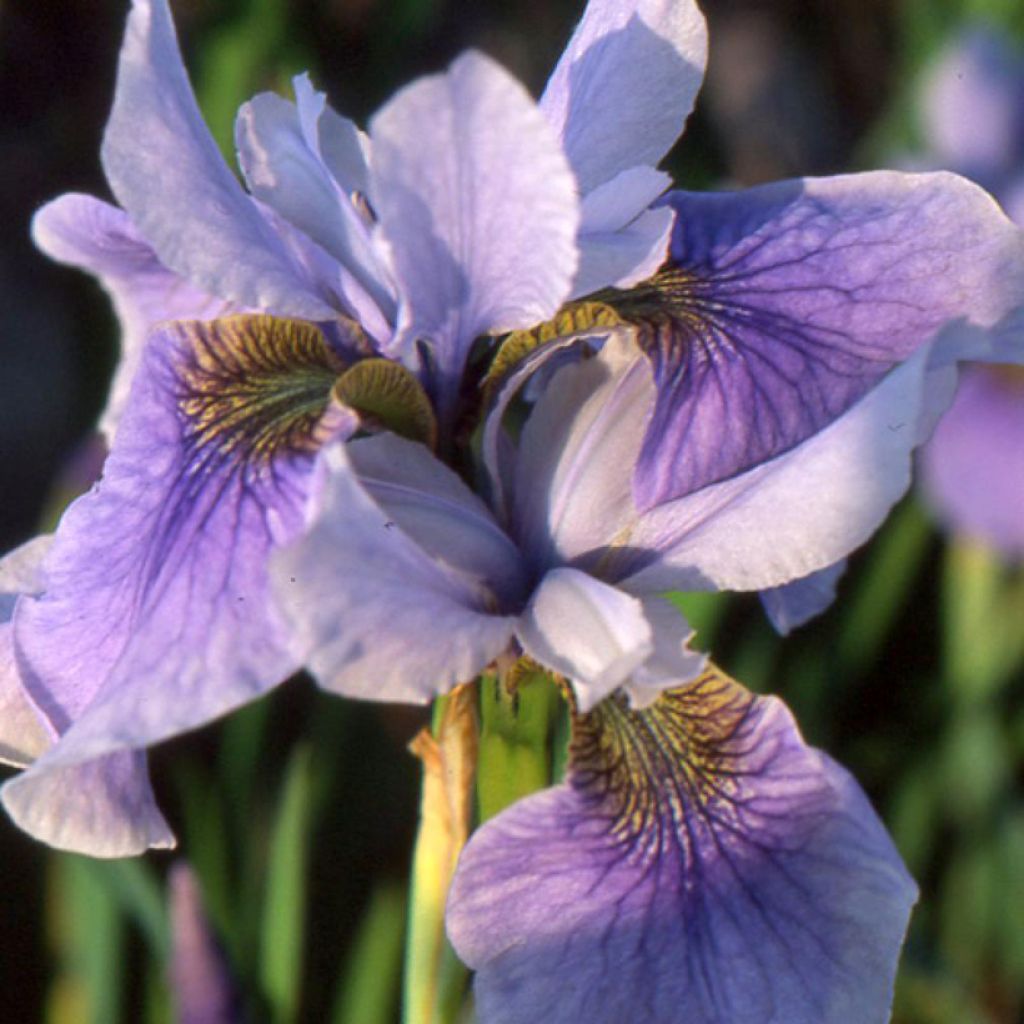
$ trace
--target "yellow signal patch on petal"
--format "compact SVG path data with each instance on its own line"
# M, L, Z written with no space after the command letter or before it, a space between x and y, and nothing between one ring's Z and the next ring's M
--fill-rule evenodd
M720 824L733 819L743 765L750 753L750 734L756 724L754 695L713 666L693 682L665 691L651 707L634 711L621 694L605 700L587 715L574 716L570 760L576 788L594 799L610 821L612 833L626 843L643 847L661 842L666 835L686 836L688 819L695 813L713 816Z
M241 315L209 322L183 322L176 325L185 342L182 361L175 367L178 386L178 408L187 425L185 440L192 452L191 471L197 472L228 458L248 467L265 467L277 453L313 452L324 442L318 430L334 382L346 367L319 329L311 323L262 315Z

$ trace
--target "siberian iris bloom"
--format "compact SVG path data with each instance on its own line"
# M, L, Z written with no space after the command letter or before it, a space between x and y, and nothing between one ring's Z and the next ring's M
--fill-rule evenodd
M0 635L4 705L19 712L2 723L6 760L31 767L4 787L4 804L20 826L50 843L100 855L122 855L174 842L148 788L144 748L255 698L302 666L295 639L268 587L267 568L272 552L300 535L325 442L382 426L450 449L460 408L464 363L477 337L537 325L579 292L646 278L664 260L672 214L649 206L669 181L653 167L677 136L692 104L706 43L702 19L692 6L591 4L539 105L502 68L478 53L464 54L447 72L411 84L376 114L366 134L333 112L303 76L295 81L296 103L265 93L241 108L236 132L246 191L223 162L200 117L183 67L165 0L136 0L129 18L102 156L118 208L86 196L63 196L38 213L33 232L44 251L95 273L112 295L123 325L123 352L103 426L113 439L101 482L68 510L51 545L41 541L10 558Z
M326 689L368 699L422 701L523 655L564 680L577 717L568 779L486 822L466 849L453 887L448 930L476 975L482 1020L873 1022L884 1016L914 887L864 797L841 769L805 745L779 702L755 699L687 648L688 626L662 595L670 589L779 590L828 569L870 534L908 482L910 455L950 396L959 357L1011 357L1015 338L1000 327L1024 285L1022 238L983 191L951 175L878 175L788 182L735 194L676 194L646 209L666 181L651 168L672 142L700 84L704 23L692 2L591 3L538 107L486 59L472 55L401 93L370 123L366 192L344 198L368 229L373 268L313 236L326 225L304 205L332 149L277 101L266 101L268 123L299 127L253 149L276 185L248 173L257 202L231 191L285 247L291 267L345 267L366 294L379 287L382 328L353 286L323 291L329 313L285 308L276 260L249 273L229 245L234 207L209 203L221 220L173 231L189 200L187 167L199 127L191 105L161 115L184 154L146 169L147 196L170 174L172 202L151 223L118 196L163 266L233 304L234 317L166 323L148 332L100 486L70 509L9 620L18 682L57 742L3 793L18 822L49 841L110 854L169 839L140 774L144 747L238 705L306 663ZM164 8L137 3L123 57L118 106L136 132L163 92L154 84L165 69L186 93ZM478 461L457 430L466 356L478 337L511 330L490 376ZM184 244L200 263L230 257L201 283L178 261ZM365 366L398 389L351 390ZM111 163L107 173L132 178L130 151Z
M1024 384L1024 375L1017 366L974 366L967 369L952 406L921 453L921 481L924 494L936 516L947 529L983 541L1011 559L1024 558ZM966 174L990 190L1017 224L1024 224L1024 59L996 32L979 27L956 39L940 57L926 79L919 107L927 149L922 160Z
M498 353L479 448L483 483L477 490L417 443L385 434L326 449L323 486L308 507L309 527L274 562L275 586L312 672L331 690L367 699L423 700L521 656L564 682L573 708L574 735L566 779L485 821L463 852L448 901L448 930L455 949L475 971L477 1010L483 1022L551 1021L848 1024L886 1020L899 948L915 890L881 825L850 775L805 743L779 701L754 697L688 649L688 625L661 595L670 590L773 590L783 609L818 607L823 576L869 536L910 482L911 456L952 398L958 359L1021 359L1012 319L1024 284L1021 235L986 194L956 176L880 174L788 182L730 194L671 193L664 205L676 214L669 261L647 281L568 304L552 324L509 338Z

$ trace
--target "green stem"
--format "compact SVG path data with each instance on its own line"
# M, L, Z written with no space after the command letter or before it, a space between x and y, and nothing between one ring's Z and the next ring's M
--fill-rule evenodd
M479 822L484 822L520 798L550 785L556 769L565 759L553 755L553 740L563 702L556 686L544 672L522 674L512 692L495 677L485 677L481 684L481 731L477 781L477 803Z
M462 1004L469 973L450 948L444 929L444 913L450 879L469 831L472 787L477 748L477 732L473 690L467 687L435 702L432 728L415 739L410 749L422 760L424 768L420 823L414 852L410 886L407 938L403 984L403 1024L454 1024Z

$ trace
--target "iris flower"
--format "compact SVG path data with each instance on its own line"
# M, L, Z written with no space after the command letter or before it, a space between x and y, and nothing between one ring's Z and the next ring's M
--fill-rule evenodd
M566 681L576 728L568 780L486 822L466 849L454 885L448 924L455 946L475 969L483 1020L873 1021L883 1017L914 887L865 799L844 771L805 746L779 703L751 697L687 647L689 627L661 594L672 589L768 590L802 611L829 569L869 535L908 483L910 456L950 397L958 358L1019 358L1020 338L1006 325L1024 284L1024 243L987 194L955 176L883 174L787 182L735 194L674 194L648 208L666 182L653 168L677 135L698 91L706 47L703 20L692 2L591 2L538 106L496 65L474 53L398 94L371 122L368 143L309 102L259 99L243 112L239 138L251 197L223 169L195 112L164 5L137 0L129 24L104 162L131 223L115 217L162 286L182 282L225 306L214 311L135 306L132 273L100 272L144 333L101 484L69 509L55 535L11 560L4 677L40 715L51 747L4 789L4 803L21 826L52 843L112 856L172 841L144 779L144 748L255 697L305 663L328 690L378 700L423 701L523 655ZM509 331L487 381L479 464L458 429L476 399L465 366L475 340ZM364 191L348 175L348 157L366 171Z
M981 540L1010 559L1024 558L1024 385L1024 375L1018 367L981 365L967 368L954 401L921 454L921 480L923 491L938 520L949 530ZM963 173L988 188L1018 224L1024 223L1024 61L1000 35L979 27L955 39L928 73L919 109L926 146L922 161Z
M223 163L199 115L183 66L165 0L135 0L128 23L102 156L119 209L88 196L64 196L38 212L35 239L51 255L95 273L111 294L123 324L123 352L103 425L113 440L101 483L68 510L54 538L11 556L0 637L5 704L19 711L3 723L6 760L33 767L5 787L4 804L22 827L52 844L102 855L121 855L174 842L150 792L144 764L145 746L209 720L259 695L301 667L292 637L267 587L268 556L303 529L303 510L325 440L382 425L450 446L467 352L477 336L536 325L578 291L645 278L664 259L672 213L648 208L669 179L651 166L671 144L690 110L706 41L698 12L686 5L665 15L684 43L677 48L618 5L592 5L539 105L492 60L471 51L444 73L413 83L376 114L367 135L329 109L304 76L295 80L296 102L261 94L241 109L236 133L247 192ZM613 83L604 69L621 44L608 46L608 33L653 58L630 74L650 87L642 106L610 106L603 128L596 127L582 93L603 104Z

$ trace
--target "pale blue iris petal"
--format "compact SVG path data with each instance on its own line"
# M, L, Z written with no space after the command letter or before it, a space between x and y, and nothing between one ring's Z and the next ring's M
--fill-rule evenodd
M395 349L406 355L421 337L432 345L442 421L451 408L468 348L480 334L533 326L553 316L568 295L578 259L575 242L579 213L575 182L553 131L522 86L490 59L473 52L461 56L446 74L419 80L400 92L372 119L373 187L370 197L391 255L402 298Z
M625 171L612 180L598 187L582 199L582 216L578 239L580 262L570 297L581 297L608 286L627 288L653 275L666 260L674 216L671 208L649 209L650 205L671 184L668 175L643 166Z
M941 420L932 439L922 451L921 481L926 499L941 522L951 531L986 542L1012 559L1024 556L1024 380L1020 370L1009 371L978 365L966 372L951 408Z
M302 657L321 685L335 692L364 699L421 703L475 677L509 645L515 620L498 609L495 588L500 591L520 570L509 542L482 519L480 502L441 463L433 462L435 479L415 479L423 466L402 482L401 494L376 482L372 470L364 487L342 446L325 451L324 474L302 538L274 559L275 590L292 626ZM483 576L497 563L503 566L494 589ZM401 449L410 442L397 442L397 457L409 461L410 453ZM474 540L468 546L458 543L461 528ZM382 506L396 500L394 517ZM369 488L380 494L382 504L370 497ZM422 544L441 545L442 549L427 551Z
M58 742L5 790L5 803L17 820L47 842L66 844L78 834L83 852L106 849L93 824L90 792L62 797L59 816L45 805L62 788L52 780L106 755L141 748L201 724L265 692L300 667L283 620L270 599L267 574L269 553L299 530L313 462L311 453L286 450L266 462L246 461L241 435L217 434L242 407L228 395L207 408L212 420L188 403L209 393L204 383L183 384L197 369L193 349L196 331L206 339L205 367L210 368L210 351L218 350L221 370L230 349L215 325L173 324L152 334L100 483L67 510L43 568L46 590L38 597L21 597L14 618L15 639L24 687L61 736ZM202 424L212 423L213 437L203 437ZM124 814L136 813L127 796Z
M109 294L121 325L121 354L100 428L110 438L115 428L137 368L145 338L154 324L173 319L211 319L236 311L229 303L201 291L165 266L123 211L88 195L66 194L42 207L32 220L33 240L49 257L95 274Z
M593 734L585 745L592 757L574 765L566 783L521 801L483 825L466 845L453 881L447 912L448 933L458 954L476 971L475 994L480 1024L576 1023L605 1024L878 1024L887 1018L899 950L916 891L883 827L851 777L826 757L804 745L789 714L777 699L745 697L715 738L693 708L688 764L660 745L656 718L634 729L620 719L616 731ZM620 792L622 768L631 774L635 800Z
M700 86L707 54L707 33L703 15L692 0L590 0L581 20L549 80L539 103L560 135L583 196L623 172L639 165L654 166L663 158L682 131Z
M547 573L536 588L517 626L517 635L526 653L539 663L571 680L581 711L588 711L617 688L648 659L654 649L653 633L640 601L626 593L573 568L556 568Z
M847 569L846 559L842 559L833 565L779 587L763 590L760 595L763 606L771 623L781 635L785 635L819 615L835 601L837 583Z
M633 671L623 689L628 694L631 708L640 709L649 707L667 687L676 687L697 677L707 665L707 657L702 651L691 649L689 645L695 634L680 611L665 597L648 595L641 598L644 616L651 627L654 645L651 654L639 668Z
M141 854L151 848L164 849L176 846L174 835L157 807L149 780L144 751L126 750L71 765L53 765L42 771L29 770L7 782L0 791L4 807L18 826L31 835L56 848L102 857L121 857Z
M664 262L673 224L672 212L665 209L643 211L629 224L613 232L592 232L581 235L578 241L580 249L580 267L573 290L573 297L582 297L608 285L623 288L628 288L652 276Z
M113 192L164 265L203 290L238 305L313 319L330 319L335 311L314 291L225 164L202 119L183 66L166 0L134 0L120 57L116 94L102 149L103 165Z
M535 406L521 435L514 477L513 534L537 567L577 560L589 568L607 556L610 545L628 541L628 531L637 517L629 470L636 462L655 396L649 368L628 331L614 331L596 357L558 369ZM599 571L598 575L612 577L609 571Z
M869 538L910 483L912 450L924 440L951 399L955 385L955 371L946 366L928 370L929 346L925 346L839 419L790 452L731 479L659 506L640 517L629 543L647 556L648 564L621 584L638 592L679 589L761 590L784 585L836 563Z
M1006 38L987 28L979 28L961 36L943 52L925 77L920 105L925 139L938 164L968 175L991 189L1018 160L1024 136L1024 118L1021 113L1024 102L1024 74L1021 70L1019 56Z
M52 536L43 535L27 542L0 559L0 763L23 767L41 754L52 743L52 737L40 715L35 710L23 686L14 648L11 620L18 598L24 594L38 594L45 587L41 568L52 543Z
M883 172L836 178L785 182L732 194L675 193L669 198L677 216L671 255L681 274L675 329L660 329L650 344L659 396L636 476L637 498L644 509L691 492L774 458L832 422L868 392L894 366L931 340L946 322L961 319L984 328L997 323L1024 295L1024 239L985 192L949 174L911 175Z
M370 185L369 172L369 139L352 121L339 115L327 104L325 95L314 89L308 75L303 73L292 79L302 133L310 149L322 160L344 194L351 199L355 193L367 196Z
M324 115L323 94L312 93L306 81L301 108L273 93L261 93L239 109L235 132L241 166L252 194L272 207L291 224L298 228L340 262L340 273L351 275L381 311L377 316L391 317L395 306L371 240L371 223L356 207L351 196L333 176L319 153L319 132L311 140L309 134ZM302 115L313 124L304 123Z

